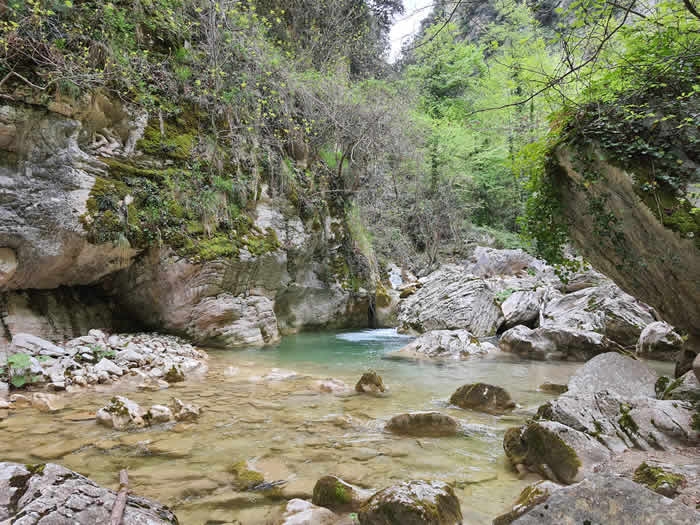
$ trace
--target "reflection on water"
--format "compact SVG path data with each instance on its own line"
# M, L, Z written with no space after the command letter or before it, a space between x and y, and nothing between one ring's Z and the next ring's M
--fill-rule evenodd
M166 428L161 426L134 432L119 432L97 426L89 417L112 396L109 392L73 395L68 408L50 416L30 409L20 410L0 422L0 439L3 443L2 459L22 462L55 461L107 485L116 486L118 469L128 467L133 490L172 506L184 525L237 520L245 524L266 523L277 515L282 498L309 497L316 479L330 473L367 488L380 488L403 479L424 478L455 482L467 523L484 524L508 507L525 484L506 467L501 444L506 428L523 422L549 395L535 391L542 382L565 383L579 364L523 361L508 355L439 365L382 359L386 353L404 345L411 339L392 330L367 330L358 332L302 334L286 338L277 346L260 350L210 351L210 371L205 381L181 383L161 392L132 392L127 395L144 406L168 402L171 396L206 407L199 423ZM384 422L399 412L438 409L460 420L465 431L460 437L419 439L398 437L383 432ZM500 417L452 408L445 402L457 387L477 380L504 386L520 406L512 415ZM316 379L330 377L345 381L351 388L365 369L372 368L382 375L391 395L381 398L362 396L339 397L317 391ZM235 492L229 466L246 459L270 481L286 480L280 493ZM296 371L297 375L283 380L260 380L274 368Z

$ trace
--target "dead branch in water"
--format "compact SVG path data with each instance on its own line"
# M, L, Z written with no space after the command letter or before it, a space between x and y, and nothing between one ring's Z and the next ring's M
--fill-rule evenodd
M123 514L125 510L128 493L128 472L126 469L122 469L119 473L119 483L120 481L119 490L111 514L110 525L121 525Z

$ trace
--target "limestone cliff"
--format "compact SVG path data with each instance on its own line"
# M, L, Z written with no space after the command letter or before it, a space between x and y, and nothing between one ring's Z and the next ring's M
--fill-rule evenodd
M357 251L346 223L344 202L319 201L311 210L295 200L294 186L284 191L269 183L273 174L289 167L251 166L229 156L223 156L194 130L198 116L189 114L170 120L95 92L71 103L11 103L0 108L0 343L22 330L57 340L83 335L90 327L141 326L186 335L201 344L228 346L275 343L282 334L312 327L366 326L372 300L373 264ZM241 173L247 169L255 174L251 192L251 181Z

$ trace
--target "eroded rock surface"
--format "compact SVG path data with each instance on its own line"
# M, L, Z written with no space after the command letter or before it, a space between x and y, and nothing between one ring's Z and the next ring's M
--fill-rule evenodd
M454 418L438 412L413 412L395 416L390 419L385 428L393 433L418 437L425 436L433 436L435 437L456 435L458 428L458 423Z
M49 523L70 523L78 525L92 525L100 523L109 523L111 513L117 494L109 489L101 487L86 477L55 464L38 465L31 467L14 463L0 463L0 520L31 525ZM123 525L177 525L178 521L175 515L166 507L154 501L129 494L122 521Z
M649 490L645 487L626 479L607 474L595 474L574 485L554 491L541 503L532 508L512 523L519 525L560 525L564 523L577 523L635 525L657 525L661 523L684 525L694 525L700 522L700 514L684 505L672 501Z

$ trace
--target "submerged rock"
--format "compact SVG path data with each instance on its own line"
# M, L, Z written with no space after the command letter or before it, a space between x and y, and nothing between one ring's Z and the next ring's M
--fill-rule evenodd
M568 391L568 386L566 385L558 384L546 382L538 386L538 391L554 394L560 394L564 393Z
M350 511L359 509L367 499L371 496L371 492L352 485L335 476L325 476L318 480L314 487L313 491L312 504L327 508L336 512Z
M284 514L278 525L332 525L337 521L338 517L328 509L314 505L306 501L299 499L292 499L286 505Z
M170 409L175 419L174 420L187 422L196 420L200 417L202 410L201 408L193 404L184 404L181 400L174 398L171 399Z
M451 436L456 434L458 429L458 425L457 421L449 416L436 412L413 412L395 416L390 419L385 428L393 433L421 437L430 437Z
M171 410L167 407L163 405L153 405L148 411L145 417L149 423L164 423L173 420L173 415Z
M30 524L43 523L86 525L109 523L116 496L114 491L100 486L91 480L77 473L55 464L29 466L13 463L0 463L0 520L9 522ZM166 507L150 499L128 495L122 522L126 525L177 525L178 521L175 515Z
M444 482L415 480L398 484L382 490L373 495L361 509L358 515L360 525L454 525L462 522L462 515L459 502L451 487Z
M388 357L397 358L420 359L465 359L477 356L484 356L498 349L489 342L481 342L467 330L434 330L425 333L401 349L390 353Z
M649 490L643 486L626 479L608 474L594 474L577 484L554 491L541 503L533 507L511 523L519 525L560 525L566 523L585 524L656 525L663 523L678 525L697 525L700 521L700 514L686 506L668 499Z
M492 413L503 413L515 409L515 404L506 390L500 387L482 383L465 384L456 390L450 398L450 403L465 409L469 409Z
M370 370L362 375L355 386L356 393L384 393L386 390L381 376L374 371Z

